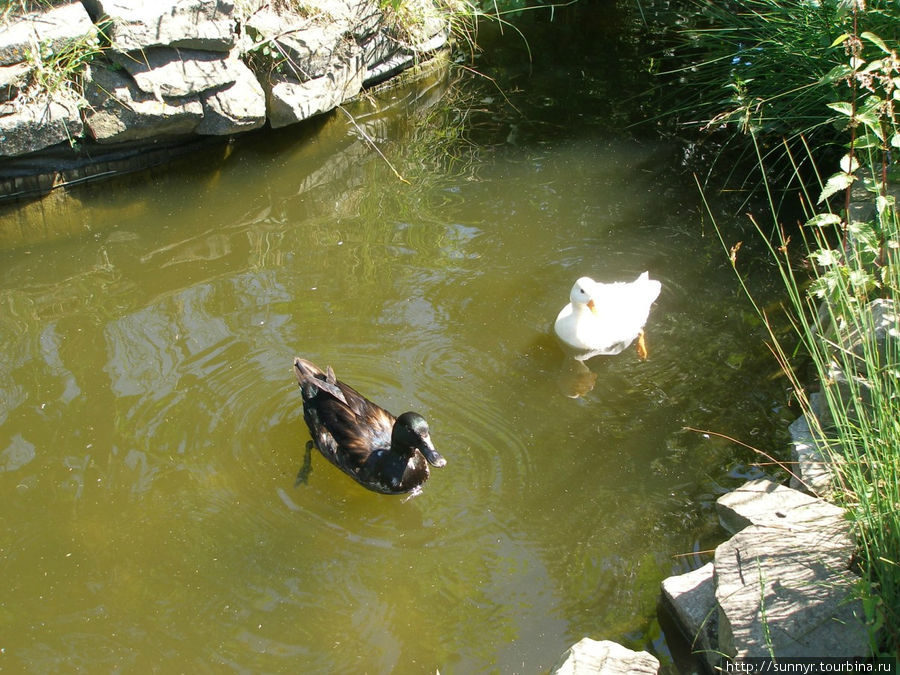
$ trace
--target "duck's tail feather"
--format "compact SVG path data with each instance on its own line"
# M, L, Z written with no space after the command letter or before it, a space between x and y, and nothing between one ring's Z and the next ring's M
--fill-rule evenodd
M337 381L334 372L329 365L325 373L314 364L307 360L300 357L294 357L294 372L305 400L316 396L319 391L324 391L345 405L349 405L342 391L337 385Z
M300 357L295 357L293 363L294 369L294 373L297 378L298 382L301 386L308 380L318 378L324 379L325 375L316 365L309 361Z
M659 295L661 290L661 281L649 279L649 272L645 270L629 287L634 291L635 301L642 301L648 304L655 302Z

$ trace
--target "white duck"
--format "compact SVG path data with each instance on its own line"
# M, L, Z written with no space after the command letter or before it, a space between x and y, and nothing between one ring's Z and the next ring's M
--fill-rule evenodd
M649 278L648 272L644 272L634 282L599 283L588 277L582 277L575 282L570 294L571 302L560 311L554 326L555 332L562 342L579 353L578 359L582 360L597 355L615 355L624 350L637 338L638 342L638 354L643 360L647 356L643 329L648 317L651 305L657 298L661 289L661 282Z

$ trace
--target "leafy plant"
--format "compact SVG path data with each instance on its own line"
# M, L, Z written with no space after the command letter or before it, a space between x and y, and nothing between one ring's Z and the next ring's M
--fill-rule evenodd
M33 89L40 94L52 94L64 84L77 85L86 66L103 51L99 37L93 35L56 47L49 41L33 45L27 61L32 67L32 79Z
M85 67L89 63L104 50L103 25L98 28L99 33L94 33L63 42L56 40L46 40L30 44L25 53L24 61L29 67L29 85L20 100L27 101L53 95L61 86L69 86L80 91L80 77ZM16 17L34 12L38 13L64 3L54 0L19 0L5 5L0 11L0 26Z
M51 7L67 4L69 0L7 0L0 9L0 25L11 16L23 15L30 12L41 11Z
M818 409L809 393L809 375L795 364L796 349L773 326L765 309L756 307L769 328L772 350L789 378L818 445L835 474L836 500L846 508L856 527L864 609L873 632L873 649L893 653L900 647L900 221L891 188L892 152L899 144L894 107L899 83L896 51L873 33L844 33L834 44L845 44L848 64L833 71L832 80L849 88L848 100L831 102L828 107L839 114L840 127L850 138L836 173L821 181L818 194L802 192L807 221L797 233L798 243L780 226L775 242L763 237L779 270L788 296L786 314L801 352L809 358L824 406ZM768 208L777 222L778 209L770 197ZM812 164L815 153L806 145L807 159ZM838 208L821 210L837 198ZM765 158L758 150L757 159L764 170ZM796 171L799 163L787 149Z
M749 161L738 166L759 168L755 158L757 149L765 156L767 174L760 179L795 183L808 178L813 169L806 161L796 172L785 150L802 157L802 143L813 142L820 156L841 142L840 109L828 109L821 103L838 103L846 99L839 89L854 66L847 64L842 36L863 35L855 27L857 2L841 0L749 0L745 2L691 0L681 3L668 3L671 24L684 27L677 32L671 52L660 59L659 74L661 79L672 82L673 101L664 114L682 126L720 134L722 146L737 146ZM867 26L872 35L895 36L900 34L900 14L891 0L869 0L865 14Z

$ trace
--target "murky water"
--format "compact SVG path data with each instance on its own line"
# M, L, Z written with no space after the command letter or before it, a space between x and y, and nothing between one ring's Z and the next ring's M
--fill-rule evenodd
M438 78L355 107L356 128L340 112L305 128L260 134L157 173L79 190L32 225L69 236L27 244L19 227L24 213L5 211L5 251L0 254L0 553L0 669L47 672L66 667L107 672L542 672L583 635L652 650L670 670L680 667L657 617L658 582L707 559L699 553L720 541L712 503L719 492L752 472L753 455L724 440L684 428L710 429L771 450L785 445L777 409L784 389L718 242L702 221L696 190L678 172L679 148L631 136L605 114L602 69L572 87L571 69L558 58L528 66L518 56L490 71L507 88L508 103L489 80L477 77ZM435 470L422 495L407 502L365 491L315 454L309 484L294 486L307 437L290 365L295 353L334 368L339 376L394 412L415 408L427 417L447 467ZM629 280L645 269L664 284L648 325L649 360L641 363L632 350L576 369L557 346L550 327L576 276ZM360 129L378 143L383 158L361 137Z

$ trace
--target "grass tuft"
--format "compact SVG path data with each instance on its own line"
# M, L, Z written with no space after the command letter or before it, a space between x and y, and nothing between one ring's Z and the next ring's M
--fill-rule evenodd
M707 131L724 131L747 142L766 202L765 218L750 217L777 268L785 290L784 315L776 317L754 302L756 310L768 328L770 347L791 385L819 448L833 472L834 500L844 507L855 528L861 594L875 654L900 654L900 223L896 201L900 133L895 106L900 103L900 19L894 2L879 0L860 1L755 0L718 3L695 0L687 3L698 13L680 35L683 49L694 49L690 64L669 74L684 78L694 96L672 113ZM803 225L788 227L781 222L783 195L791 192L800 200ZM747 296L753 301L739 263L738 246L721 240ZM821 175L821 166L833 168Z

